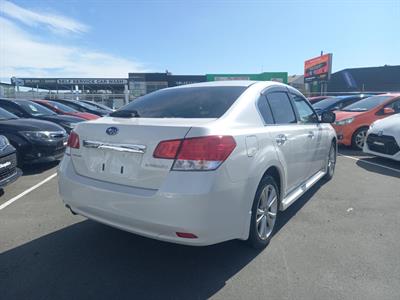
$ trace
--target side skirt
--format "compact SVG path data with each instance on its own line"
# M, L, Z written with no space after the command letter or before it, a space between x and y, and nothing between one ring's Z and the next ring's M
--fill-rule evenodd
M317 182L327 173L323 171L319 171L305 182L297 188L294 190L283 199L282 200L279 208L280 210L284 210L286 209L299 198Z

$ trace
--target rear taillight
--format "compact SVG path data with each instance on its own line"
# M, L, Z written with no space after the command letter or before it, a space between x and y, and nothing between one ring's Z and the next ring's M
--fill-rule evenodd
M154 152L153 156L156 158L175 159L172 170L188 171L191 170L215 170L225 161L232 152L236 146L235 141L232 136L208 136L204 137L199 137L176 140L163 141L159 143Z
M75 149L79 149L80 147L79 136L76 132L72 131L71 132L68 139L67 143L67 147L73 148Z

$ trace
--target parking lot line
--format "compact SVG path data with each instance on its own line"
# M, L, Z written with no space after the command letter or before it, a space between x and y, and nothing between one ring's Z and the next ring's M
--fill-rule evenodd
M350 156L344 155L339 153L339 155L344 157L358 161L363 161L361 162L365 163L380 167L385 168L392 171L400 173L400 170L398 169L393 168L379 164L373 162L367 161L363 159Z
M40 182L28 189L18 195L7 201L1 205L0 206L0 210L4 209L5 208L22 197L44 184L52 179L57 176L57 173L54 173L42 181Z

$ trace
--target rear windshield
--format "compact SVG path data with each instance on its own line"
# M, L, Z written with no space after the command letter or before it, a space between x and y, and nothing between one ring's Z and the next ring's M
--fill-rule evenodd
M137 117L152 118L219 118L228 110L235 101L244 91L248 87L242 86L220 86L218 87L194 87L159 90L139 98L118 110L121 111L134 112Z
M362 111L366 111L370 110L392 98L392 96L374 96L367 98L350 105L345 107L346 108L342 110L344 111L357 111L361 112Z

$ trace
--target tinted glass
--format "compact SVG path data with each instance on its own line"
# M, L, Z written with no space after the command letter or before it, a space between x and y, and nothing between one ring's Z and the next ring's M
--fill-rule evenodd
M340 100L340 98L339 98L333 97L335 98L328 98L320 101L314 104L313 105L314 109L317 111L321 110L325 110L332 106L335 106Z
M289 98L287 94L283 92L274 92L267 95L268 102L269 104L276 124L281 124L296 123L296 118Z
M61 103L50 101L48 101L50 105L63 112L72 113L74 113L78 111L68 106Z
M135 112L139 117L152 118L218 118L223 115L243 92L247 88L242 86L227 86L225 87L192 87L160 90L146 95L137 99L120 109L119 111Z
M40 116L51 115L55 115L55 113L49 109L45 107L30 101L19 101L17 102L16 102L19 106L21 108L30 115L33 116Z
M18 118L17 116L1 108L0 109L0 120L14 119Z
M22 111L20 110L18 106L14 105L13 103L9 103L5 101L3 102L4 101L0 102L0 105L2 108L10 113L17 115L22 117L24 115Z
M395 112L396 113L400 113L400 99L398 100L393 102L386 106L387 107L388 107L392 108Z
M391 96L373 96L359 101L348 106L343 109L343 111L367 111L372 109L393 97Z
M317 116L306 101L305 99L297 95L293 95L293 99L300 118L300 123L316 123L318 122L318 118Z
M274 124L274 122L271 110L267 102L267 100L265 96L263 94L259 99L257 105L258 103L258 108L261 114L265 124Z

